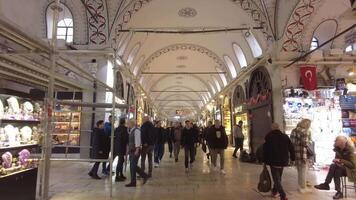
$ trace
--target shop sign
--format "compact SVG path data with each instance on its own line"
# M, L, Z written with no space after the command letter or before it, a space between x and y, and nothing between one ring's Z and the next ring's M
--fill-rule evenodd
M243 111L243 106L237 106L236 108L235 106L234 113L242 113Z

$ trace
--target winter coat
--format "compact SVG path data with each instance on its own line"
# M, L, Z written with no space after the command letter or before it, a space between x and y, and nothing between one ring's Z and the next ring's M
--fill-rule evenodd
M127 151L128 139L129 141L128 129L126 126L122 125L119 126L119 127L115 129L115 154L118 155L125 155Z
M218 128L217 128L214 126L212 126L209 130L207 140L210 147L210 148L215 149L226 149L228 145L228 138L225 131L225 127L221 126Z
M335 156L336 159L340 159L340 162L347 168L351 170L352 170L356 169L356 159L355 148L352 146L350 146L354 144L347 143L346 147L342 150L339 148L335 147L334 152L335 150L336 155Z
M265 143L263 147L263 157L265 164L272 166L281 167L288 166L290 158L293 162L295 159L295 154L294 147L291 141L287 135L283 133L279 130L273 130L266 135L265 139Z
M141 128L141 140L143 145L154 145L156 140L155 137L156 133L155 132L155 128L151 122L149 121L146 122L142 124L140 130Z
M107 142L107 138L104 129L94 128L93 132L94 132L93 136L94 136L93 140L92 153L93 159L107 159L108 157L107 146L106 148Z
M158 128L157 126L155 129L156 140L156 144L164 144L166 141L166 130L164 128L160 127Z
M197 130L193 128L187 129L188 128L183 128L182 132L181 145L184 146L194 146L197 142L198 144L198 132Z

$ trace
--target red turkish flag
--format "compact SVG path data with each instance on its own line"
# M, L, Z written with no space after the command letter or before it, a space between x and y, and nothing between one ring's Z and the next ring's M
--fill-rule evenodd
M316 66L314 65L308 65L300 67L300 71L301 77L303 81L304 87L304 89L309 90L313 90L317 89L317 79Z

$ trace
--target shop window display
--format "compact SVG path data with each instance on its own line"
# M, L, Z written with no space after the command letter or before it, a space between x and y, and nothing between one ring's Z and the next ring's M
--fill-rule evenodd
M299 121L304 118L312 120L311 130L311 139L314 143L315 147L314 148L316 156L315 160L317 165L327 165L331 163L334 157L333 146L335 137L343 133L342 131L341 110L338 96L334 95L336 89L323 89L312 91L307 91L300 89L289 89L284 92L285 99L283 107L284 108L285 130L289 136L291 132L296 126Z

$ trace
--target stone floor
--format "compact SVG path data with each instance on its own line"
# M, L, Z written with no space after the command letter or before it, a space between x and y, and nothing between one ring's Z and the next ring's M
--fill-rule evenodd
M232 149L228 149L226 155L226 176L215 172L210 173L209 164L201 152L198 153L198 157L191 172L186 175L183 165L183 155L181 155L180 161L176 163L165 154L163 161L160 167L154 170L153 178L147 184L142 187L139 182L138 188L125 188L123 183L113 183L113 199L128 200L135 200L133 199L146 200L154 199L161 200L167 200L180 199L189 200L193 199L216 200L242 199L244 200L267 199L273 199L267 194L262 194L256 191L256 187L261 169L260 165L241 163L238 160L231 157ZM109 179L104 177L102 180L93 180L87 174L91 166L89 163L82 163L52 162L50 182L50 194L52 200L99 200L110 199L109 194ZM287 168L284 175L283 184L290 200L317 200L332 199L334 192L314 191L312 193L302 195L297 192L297 187L296 170L293 168ZM324 179L326 171L310 171L308 177L309 181L313 184L318 183ZM356 199L355 191L349 190L349 199Z

